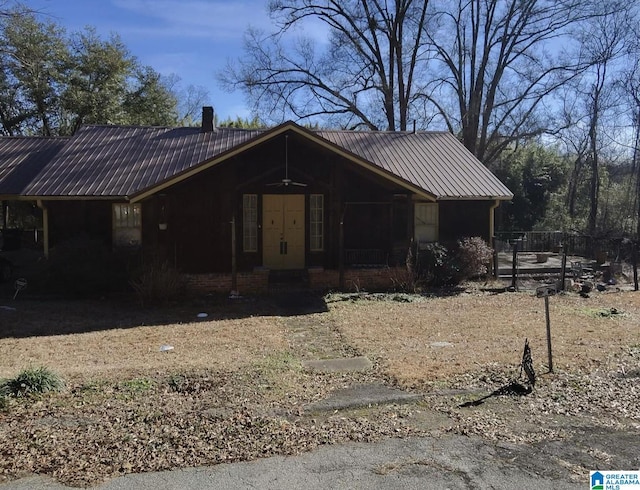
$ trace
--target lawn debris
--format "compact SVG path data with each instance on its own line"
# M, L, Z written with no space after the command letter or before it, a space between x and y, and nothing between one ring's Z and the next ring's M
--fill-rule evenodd
M530 394L535 386L536 377L531 356L531 350L529 344L528 339L525 340L524 350L519 373L518 378L522 377L522 371L526 372L527 378L524 385L518 380L513 380L497 389L491 393L478 399L460 404L459 407L462 408L472 406L478 406L491 397L502 396L514 396L512 395L522 396Z

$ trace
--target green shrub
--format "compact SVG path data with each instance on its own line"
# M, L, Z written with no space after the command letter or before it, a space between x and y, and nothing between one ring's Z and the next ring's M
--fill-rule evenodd
M14 379L3 380L0 384L0 397L5 396L21 397L51 392L61 391L65 386L64 380L57 374L45 367L38 367L36 368L30 368L22 370Z

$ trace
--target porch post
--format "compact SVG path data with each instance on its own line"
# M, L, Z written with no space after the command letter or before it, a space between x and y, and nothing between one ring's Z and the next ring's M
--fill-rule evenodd
M340 217L339 228L339 287L342 291L344 288L344 233L344 216L345 214L344 209L346 209L346 204Z
M235 217L235 213L232 217L230 224L231 224L231 258L232 280L231 287L232 291L237 291L237 271L236 248L236 234Z
M2 228L3 231L7 229L8 219L7 213L8 211L8 203L7 201L3 201L1 202L2 208L2 213L3 217Z
M48 208L44 204L42 200L38 199L37 201L37 205L42 211L43 233L43 251L45 259L49 259L49 235L48 212Z

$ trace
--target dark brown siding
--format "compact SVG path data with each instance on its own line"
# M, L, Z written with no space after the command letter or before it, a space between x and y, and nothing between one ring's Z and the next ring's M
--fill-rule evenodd
M153 235L157 251L184 272L227 272L231 270L231 221L233 210L233 191L235 184L233 173L229 171L230 166L223 166L201 173L198 177L179 184L152 198L149 205L150 210L142 216L146 224L144 240ZM158 225L162 221L166 222L167 230L159 230ZM164 213L160 212L164 205ZM145 206L143 213L147 210Z
M258 223L262 218L262 195L267 194L305 194L306 226L305 232L306 252L305 265L337 269L339 262L340 221L344 220L345 249L379 249L385 258L391 254L394 242L394 232L392 221L392 204L395 194L402 192L401 188L374 174L364 171L359 167L308 141L292 135L288 141L288 177L307 186L276 186L285 175L285 141L283 137L254 148L231 160L208 170L191 179L164 190L163 196L154 196L143 209L145 247L159 251L184 272L230 272L232 260L231 245L231 220L235 217L236 229L236 260L238 271L249 271L262 265L262 232L258 228L258 252L244 252L242 240L242 194L258 194ZM324 194L325 216L325 251L309 251L309 194ZM163 202L167 218L167 231L156 231L156 225ZM395 213L407 211L400 205ZM397 226L395 233L402 234Z
M73 238L84 235L91 239L101 240L107 245L111 245L111 203L106 201L50 201L45 204L49 211L50 247L54 247L58 244Z
M454 241L464 237L479 236L489 243L490 208L493 202L483 201L444 201L439 203L439 220L440 230L439 241L444 242Z

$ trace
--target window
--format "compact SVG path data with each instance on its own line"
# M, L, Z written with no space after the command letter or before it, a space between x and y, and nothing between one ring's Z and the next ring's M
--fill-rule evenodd
M258 246L257 223L258 225L257 216L258 212L257 207L257 194L243 194L243 250L246 252L257 252Z
M310 251L323 251L324 247L324 196L321 194L310 194Z
M140 246L141 242L141 204L113 204L113 242L115 247L133 247Z
M421 243L434 242L438 240L438 203L416 203L415 206L414 229L414 239L419 244Z

